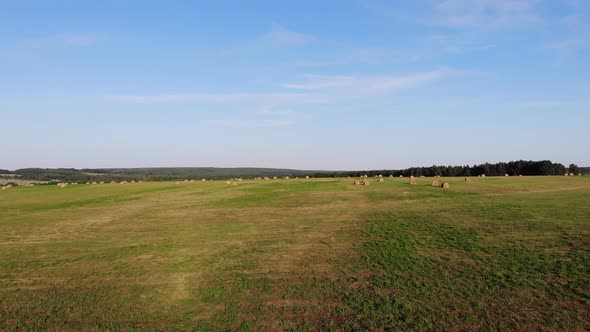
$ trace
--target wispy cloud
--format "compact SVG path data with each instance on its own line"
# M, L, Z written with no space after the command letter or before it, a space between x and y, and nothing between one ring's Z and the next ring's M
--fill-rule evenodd
M303 76L305 82L281 84L283 88L299 90L330 91L340 90L351 96L355 95L360 96L377 94L394 90L405 89L410 88L451 75L456 71L445 68L426 72L409 75L363 76L329 76L307 75Z
M107 96L106 99L111 102L129 104L195 103L218 103L251 105L259 111L276 112L276 107L283 105L319 104L332 103L350 98L356 98L368 96L372 96L397 90L411 88L446 77L458 72L457 70L446 68L408 75L356 76L349 76L301 75L302 81L279 84L280 88L287 89L282 92L236 93L177 93L146 95L123 95Z
M386 1L373 0L365 7L381 21L392 19L397 22L402 21L407 23L427 25L444 26L458 28L466 28L495 29L538 23L542 21L541 17L536 14L536 6L539 0L441 0L426 2L431 4L430 8L426 7L421 7L420 11L409 11L400 4L404 2L398 4Z
M314 38L308 35L298 32L292 31L280 25L275 23L272 27L271 31L265 34L260 38L259 42L264 43L280 46L294 46L303 45L308 43L314 40Z
M137 104L154 104L167 103L190 102L221 103L250 102L265 101L269 103L284 103L301 101L305 102L316 101L320 101L307 94L297 93L200 93L177 93L149 95L136 95L108 96L107 99L111 101L124 103Z
M209 120L209 124L227 127L280 127L292 125L294 122L290 120L263 119L261 120Z
M58 34L60 35L55 35L38 38L31 39L26 42L33 47L61 46L89 46L95 44L97 40L97 36L93 34Z
M451 26L460 27L503 28L515 25L536 23L540 21L540 17L536 15L534 11L537 0L446 0L434 4L435 14L433 18L433 23Z

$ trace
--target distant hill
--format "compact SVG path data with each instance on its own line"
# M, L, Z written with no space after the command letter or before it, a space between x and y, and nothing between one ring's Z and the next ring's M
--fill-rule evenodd
M11 171L3 170L4 174L0 173L0 177L12 177L16 176L21 179L41 181L65 181L72 182L136 180L157 181L185 179L199 179L203 178L212 179L222 179L234 177L250 178L257 177L266 177L303 176L314 173L316 171L308 171L288 169L264 168L227 168L205 167L172 167L170 168L101 168L93 169L49 168L33 168L19 169L15 171Z

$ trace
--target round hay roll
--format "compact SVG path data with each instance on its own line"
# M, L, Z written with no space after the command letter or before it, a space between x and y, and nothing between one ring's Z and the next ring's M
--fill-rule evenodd
M424 178L426 177L422 175L421 177L420 175L420 178Z
M304 178L308 179L311 177L307 176Z
M367 186L371 185L370 184L370 182L369 181L365 179L365 180L362 181L362 185Z
M100 181L100 184L104 184L104 181Z
M393 178L393 175L388 176L391 178Z
M227 185L231 184L231 180L230 182L229 180L225 182Z
M482 174L481 177L484 178L487 176L484 174Z
M417 184L416 180L412 178L412 180L411 178L409 184L412 185L416 185Z
M379 174L378 177L381 178L384 176L381 174Z
M109 182L112 184L113 184L117 183L114 181Z
M403 175L399 175L399 178L403 178Z
M509 173L508 175L506 172L505 177L509 177Z
M465 178L464 181L467 183L469 183L473 181L469 178Z
M383 178L379 178L379 182L382 183L384 182L384 179Z
M355 180L353 184L356 185L360 185L361 183L361 181L357 180L356 181Z
M238 181L241 182L244 180L242 178L238 178Z
M276 180L278 178L275 176L272 178Z
M200 181L205 182L208 180L205 178L204 178Z
M284 178L288 180L289 178L289 176L287 176Z
M579 172L578 176L582 176L581 172L580 174Z
M232 186L236 187L234 186L238 186L238 183L237 182L233 182L232 185Z
M435 181L432 181L431 185L434 187L438 187L440 185L438 181L434 180Z
M441 188L445 189L449 189L450 188L450 184L446 182L444 182L443 184L442 182Z
M86 182L87 185L91 184L89 183L91 182Z
M568 174L571 176L575 176L575 174L573 173Z
M264 177L264 180L270 180L270 178L268 177Z

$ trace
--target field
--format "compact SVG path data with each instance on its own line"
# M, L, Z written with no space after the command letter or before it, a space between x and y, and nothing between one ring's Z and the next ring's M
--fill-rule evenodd
M418 185L409 185L407 179L387 178L383 184L371 179L371 186L352 186L352 179L247 180L234 187L219 181L188 183L161 182L93 185L19 187L0 192L0 330L33 329L66 330L109 329L252 330L590 330L590 177L579 177L490 177L465 183L462 178L437 179L451 183L450 190L432 187L428 178L417 178Z

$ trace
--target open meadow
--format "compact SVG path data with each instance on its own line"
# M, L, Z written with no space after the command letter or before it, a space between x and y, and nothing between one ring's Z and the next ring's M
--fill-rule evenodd
M88 185L17 187L0 192L0 330L174 329L183 330L475 330L590 330L590 176L554 177L474 177L470 183L461 178L441 178L436 181L450 183L449 190L431 186L432 178L416 178L417 185L410 185L407 178L385 178L383 184L371 177L369 186L354 186L354 178L245 180L233 186L221 181L186 183L164 182Z

